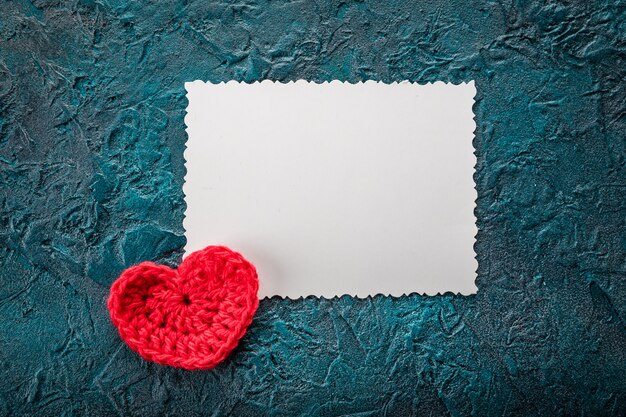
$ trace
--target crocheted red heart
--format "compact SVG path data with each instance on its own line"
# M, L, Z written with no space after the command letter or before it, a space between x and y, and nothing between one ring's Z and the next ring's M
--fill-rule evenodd
M239 254L223 246L211 246L187 256L177 270L147 262L128 268L112 285L108 305L111 317L123 340L134 350L147 360L187 369L204 369L213 368L233 350L251 322L258 305L258 279L255 267Z

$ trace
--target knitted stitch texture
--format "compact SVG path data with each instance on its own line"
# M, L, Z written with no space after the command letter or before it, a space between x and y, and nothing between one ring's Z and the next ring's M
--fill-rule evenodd
M123 340L146 360L191 370L213 368L224 359L236 346L248 327L258 306L258 279L255 267L238 253L222 246L210 246L187 256L177 270L150 262L143 262L124 271L111 287L108 306L112 320Z

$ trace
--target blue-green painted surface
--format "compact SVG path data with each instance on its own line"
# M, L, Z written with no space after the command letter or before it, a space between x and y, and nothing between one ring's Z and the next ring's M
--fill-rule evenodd
M93 1L4 1L0 10L0 415L146 415L281 416L532 415L626 415L626 7L624 1L369 1ZM480 230L476 247L479 262L478 295L467 297L454 296L351 299L265 300L241 346L216 370L190 373L145 362L123 344L109 320L105 304L109 285L124 267L145 259L177 264L183 244L183 202L185 81L196 80L297 80L476 81L477 214Z

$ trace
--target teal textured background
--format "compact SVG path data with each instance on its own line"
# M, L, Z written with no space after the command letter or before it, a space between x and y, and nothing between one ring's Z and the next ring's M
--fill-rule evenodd
M285 416L526 415L626 415L626 6L624 1L593 2L480 0L466 1L242 1L238 2L73 0L69 1L4 1L0 10L0 415L138 415ZM176 265L183 245L183 202L185 80L302 80L476 81L477 219L478 295L464 297L454 295L290 300L264 300L249 331L233 355L213 371L191 372L146 363L125 346L110 322L105 304L109 286L123 268L146 259Z

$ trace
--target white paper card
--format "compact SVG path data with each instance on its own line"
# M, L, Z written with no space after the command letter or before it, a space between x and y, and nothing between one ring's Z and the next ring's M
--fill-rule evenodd
M233 82L214 84L198 81L185 83L189 103L185 120L188 134L184 191L187 208L184 226L187 240L186 253L221 243L241 253L258 268L261 297L278 295L293 298L309 295L331 297L346 294L361 297L378 294L398 296L415 292L433 295L449 291L464 294L474 293L477 264L473 247L477 231L474 214L476 194L473 177L476 160L472 143L475 126L472 109L475 93L474 82L456 85L440 82L424 85L405 82L390 84L371 82L353 84L336 81L320 84L306 82L276 83L269 81L250 84Z

